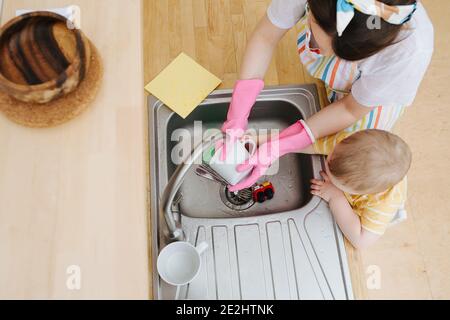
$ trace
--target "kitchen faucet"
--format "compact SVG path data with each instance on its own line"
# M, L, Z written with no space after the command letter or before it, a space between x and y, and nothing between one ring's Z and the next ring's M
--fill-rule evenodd
M185 235L182 228L176 220L172 208L178 191L182 185L185 177L189 170L202 156L205 150L216 144L220 140L225 138L225 133L219 133L205 138L192 152L190 156L180 165L178 167L170 179L163 192L159 207L160 212L163 214L169 230L169 241L181 241L185 240Z

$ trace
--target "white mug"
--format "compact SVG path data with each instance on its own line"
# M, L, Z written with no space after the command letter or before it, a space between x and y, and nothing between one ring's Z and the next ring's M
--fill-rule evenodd
M237 172L237 167L243 163L256 153L257 149L257 143L251 138L246 136L242 140L238 140L230 147L226 148L227 153L224 161L221 160L221 156L224 148L222 148L216 151L209 163L209 166L215 171L231 185L236 185L248 176L252 170L252 169L242 172ZM249 151L247 151L247 144L249 147Z
M157 262L157 269L159 274L164 281L169 284L177 287L177 291L175 300L178 300L180 288L194 281L200 272L201 266L201 256L209 246L206 242L202 242L196 247L187 242L181 241L168 244L160 253Z

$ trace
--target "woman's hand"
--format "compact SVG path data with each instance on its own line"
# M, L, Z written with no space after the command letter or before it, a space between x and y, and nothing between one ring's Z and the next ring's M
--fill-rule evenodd
M312 145L314 138L311 134L309 129L304 121L300 120L288 128L282 131L278 136L266 143L260 146L254 155L249 158L245 163L237 167L237 171L244 172L248 170L253 170L247 179L234 186L230 186L229 191L233 192L248 188L254 185L262 175L264 175L274 161L287 154L296 152Z
M314 179L311 180L312 185L311 186L311 194L318 196L327 202L329 202L337 197L339 197L344 196L343 192L334 185L330 180L328 176L325 172L322 171L321 174L324 180L323 181Z

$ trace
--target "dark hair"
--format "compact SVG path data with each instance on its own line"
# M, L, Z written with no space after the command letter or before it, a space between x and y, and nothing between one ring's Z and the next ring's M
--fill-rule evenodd
M390 45L393 44L402 28L402 25L396 25L388 23L381 19L381 29L368 29L367 22L370 16L355 10L355 16L344 32L341 37L338 36L336 26L336 12L337 0L308 0L308 4L312 14L319 25L332 39L332 46L335 53L340 58L351 61L355 61L367 58L379 52ZM417 0L381 0L381 2L390 5L407 5L414 4Z

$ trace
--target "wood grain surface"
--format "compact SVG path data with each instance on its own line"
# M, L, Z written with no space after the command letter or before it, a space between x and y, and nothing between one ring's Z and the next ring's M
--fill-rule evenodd
M49 129L29 129L17 126L0 113L0 298L55 299L148 299L150 295L147 205L146 132L146 118L143 86L141 1L103 0L5 0L1 21L5 22L14 16L16 9L58 8L73 4L81 8L81 28L97 47L104 61L104 80L94 105L79 117L64 125ZM78 291L70 276L77 276L81 272L81 286Z

